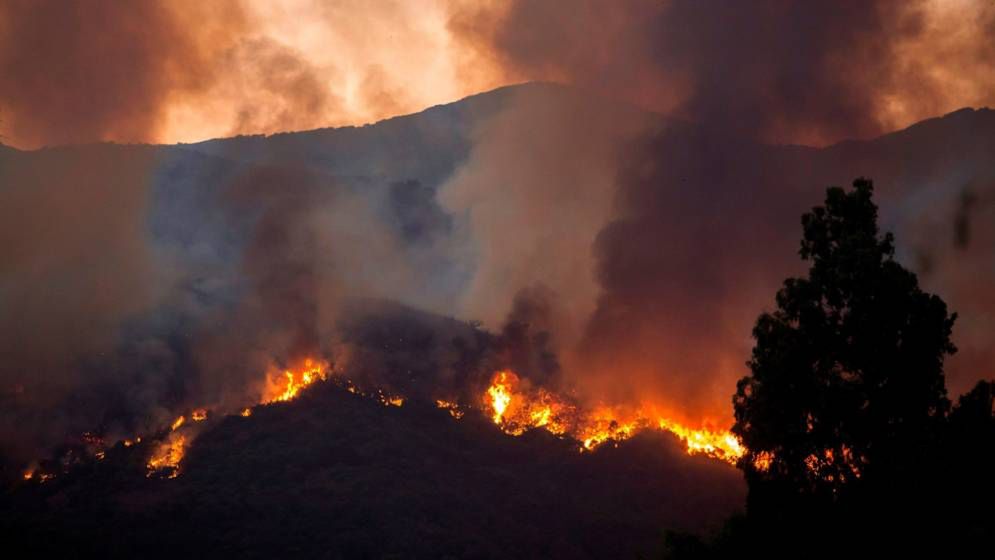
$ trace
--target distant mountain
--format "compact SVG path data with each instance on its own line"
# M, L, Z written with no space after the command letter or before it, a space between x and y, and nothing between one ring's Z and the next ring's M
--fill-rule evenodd
M201 153L246 162L286 165L302 165L340 177L362 177L392 180L414 180L431 185L438 185L468 156L476 127L516 103L525 106L543 103L579 102L590 111L604 111L607 100L565 86L543 83L527 83L521 85L505 87L468 97L459 101L430 108L415 114L391 118L370 125L320 129L310 131L249 136L212 140L184 146Z

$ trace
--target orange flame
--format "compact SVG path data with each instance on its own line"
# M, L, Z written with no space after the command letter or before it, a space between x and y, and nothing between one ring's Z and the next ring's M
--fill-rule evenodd
M671 419L653 412L651 408L639 407L633 410L625 410L619 407L599 406L591 410L586 410L544 389L519 388L521 383L517 375L510 371L503 370L496 373L483 398L485 405L489 408L491 420L509 435L519 435L530 429L541 428L557 435L568 435L581 442L581 451L591 450L607 442L616 442L630 438L641 430L655 428L672 433L685 442L687 454L702 454L734 464L747 452L742 443L729 431L691 428Z
M491 385L487 390L487 398L493 411L492 418L495 423L499 425L503 423L505 414L511 402L511 386L512 380L517 381L517 376L509 371L500 371L495 375Z
M296 398L303 389L320 380L326 380L328 376L328 367L326 363L311 359L306 359L302 367L296 372L292 369L285 369L282 376L272 374L268 380L269 384L267 395L263 400L263 404L278 402L285 402Z
M166 441L162 442L149 459L147 463L147 477L151 477L158 472L167 472L168 468L167 478L175 478L179 473L179 465L184 456L187 439L183 434L177 433L172 433Z

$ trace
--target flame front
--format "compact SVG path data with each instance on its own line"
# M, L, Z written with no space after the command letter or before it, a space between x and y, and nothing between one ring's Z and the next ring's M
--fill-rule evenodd
M188 424L186 415L181 415L171 423L169 433L163 441L159 443L147 461L147 476L164 475L168 478L175 478L179 473L180 464L185 454L186 446L196 437L196 430ZM270 374L267 378L267 391L261 400L261 404L290 401L299 395L301 391L315 382L327 379L328 375L327 363L307 358L299 370L287 369L277 374ZM197 408L190 413L190 419L197 423L206 421L212 412L206 408ZM403 399L399 397L382 395L382 400L386 405L401 406ZM247 406L238 413L243 417L251 416L252 409ZM129 447L134 443L130 440L124 440L124 446ZM141 437L135 441L140 442Z
M179 473L179 466L184 456L187 442L186 436L180 433L172 432L167 439L160 444L147 462L147 476L151 477L157 473L166 473L167 478L175 478Z
M734 464L747 452L738 439L729 431L691 428L655 412L649 407L623 407L599 406L588 411L543 388L529 390L512 371L503 370L496 373L484 395L483 401L493 422L509 435L519 435L530 429L541 428L557 435L569 435L581 443L581 451L591 450L607 442L616 442L630 438L641 430L655 428L672 433L685 442L687 454L702 454Z
M592 450L605 443L615 443L630 438L644 429L660 429L674 434L684 442L688 455L701 454L734 464L748 452L736 437L728 431L691 428L660 414L652 407L631 407L600 405L593 408L584 408L574 399L556 394L542 387L534 388L510 370L501 370L494 374L491 383L482 396L483 411L504 433L518 436L532 429L542 429L558 436L567 436L577 441L581 452ZM207 408L198 408L185 415L176 417L147 460L147 476L177 477L188 445L201 429L199 425L215 413ZM307 358L299 368L272 370L267 376L266 391L258 402L263 405L293 400L306 388L318 381L326 381L332 373L329 363ZM380 389L370 393L363 392L348 380L340 380L337 385L358 396L373 399L388 407L402 407L406 398ZM436 400L436 405L457 419L462 418L467 410L475 408L472 403L461 404L453 400ZM81 439L95 447L94 456L98 461L105 457L103 439L86 432ZM55 474L39 472L35 465L22 472L23 479L46 481ZM811 469L818 470L821 464L834 464L834 456L828 452L825 457L811 457ZM773 456L761 454L753 461L758 469L769 469ZM141 443L142 437L120 441L125 448ZM252 416L254 408L246 407L237 412L242 417ZM844 449L843 460L849 464L853 462ZM859 477L859 471L853 468L852 476Z
M320 380L326 380L328 376L328 368L326 363L311 359L306 359L302 367L296 372L292 369L287 369L282 372L282 376L269 376L267 395L263 400L263 404L278 402L284 402L294 399L303 389Z

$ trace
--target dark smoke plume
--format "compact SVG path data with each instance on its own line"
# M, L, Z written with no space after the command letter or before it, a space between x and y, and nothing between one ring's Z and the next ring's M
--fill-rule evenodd
M995 44L990 40L995 14L989 2L948 6L941 3L882 0L873 2L781 1L713 3L690 0L604 2L589 0L569 3L514 0L458 10L449 25L470 49L482 52L515 79L545 79L585 85L663 113L685 116L721 133L812 145L879 134L970 103L995 103Z

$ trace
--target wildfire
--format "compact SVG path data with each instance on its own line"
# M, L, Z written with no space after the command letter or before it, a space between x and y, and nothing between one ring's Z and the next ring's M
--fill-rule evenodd
M167 478L175 478L179 473L179 465L183 458L187 441L186 436L182 434L173 432L166 441L162 442L149 459L147 463L147 477L151 477L159 472L165 472L168 470Z
M465 413L460 408L458 404L454 402L443 400L436 400L437 407L448 411L449 414L454 418L459 419L463 417Z
M164 473L167 478L176 478L179 473L179 466L184 456L186 447L190 440L184 432L190 430L186 428L181 429L185 424L186 418L182 415L174 420L170 426L170 432L164 441L159 443L146 463L147 471L146 476L151 477L159 473ZM204 421L207 417L207 409L197 409L191 414L191 418L196 422ZM124 442L127 448L132 445L129 439ZM140 442L142 438L137 438L136 442Z
M534 387L510 370L501 370L494 374L491 383L482 396L483 412L505 433L517 436L533 429L542 429L558 436L565 436L577 441L581 452L592 450L606 443L616 444L646 429L658 429L672 433L682 440L689 455L702 454L734 464L748 452L736 437L728 431L691 428L659 413L651 407L626 407L602 405L587 409L574 400L541 387ZM187 415L180 415L173 420L161 441L157 442L146 463L148 477L177 478L188 445L201 428L187 421ZM327 380L331 374L329 363L307 358L299 368L271 371L267 377L267 389L258 403L265 404L290 401L315 382ZM385 406L402 407L405 397L380 390L366 393L345 378L335 384L356 395L374 400ZM857 463L845 448L840 459L828 451L824 457L809 457L813 471L841 461L849 466ZM94 448L93 455L98 461L105 459L104 442L100 436L86 432L81 439ZM456 419L464 418L466 408L455 401L440 399L434 402ZM45 481L55 476L31 467L23 472L23 479ZM216 411L198 407L188 414L193 423L203 422ZM773 459L770 454L759 453L753 462L760 471L769 468ZM141 443L142 437L120 440L125 448ZM246 407L236 413L243 417L251 417L254 408ZM852 466L850 475L860 477L859 469Z
M532 428L542 427L554 434L561 435L567 431L566 420L574 411L572 407L562 402L546 390L539 388L531 398L522 398L523 392L518 389L521 382L516 373L506 370L496 373L484 397L485 404L491 408L491 419L507 433L514 435L519 435Z
M770 452L762 451L757 454L753 461L754 468L762 472L769 470L773 461L774 457Z
M511 402L511 385L512 379L517 380L517 376L508 371L501 371L496 374L492 383L486 392L489 399L489 403L493 411L492 418L496 424L502 424L504 420L504 416Z
M405 400L403 397L386 393L382 390L377 390L374 395L374 398L384 406L392 406L399 407L403 406ZM350 383L348 389L352 389L350 392L357 394L363 395L363 393L358 393Z
M727 431L715 431L704 429L693 430L674 422L662 418L658 420L659 428L673 433L686 442L689 454L700 453L724 459L733 464L746 453L746 449L735 435Z
M673 433L685 443L688 454L702 454L734 464L747 452L735 435L727 431L691 428L644 408L626 410L620 407L599 406L591 410L583 410L577 405L542 388L534 390L524 387L517 375L510 371L504 370L496 373L482 400L489 409L491 420L508 434L519 435L530 429L541 428L557 435L568 435L581 442L581 451L591 450L607 442L616 442L630 438L641 430L655 428Z
M169 436L158 445L147 461L147 477L163 474L168 478L178 477L180 464L185 454L186 447L196 434L190 432L190 428L185 428L187 418L182 414L171 423ZM327 379L328 368L326 363L306 358L299 370L287 369L278 374L269 376L267 395L260 400L263 404L293 400L305 388L317 381ZM197 408L190 413L190 419L194 422L204 422L212 412L206 408ZM403 398L379 393L381 401L386 405L401 406ZM238 412L241 417L251 416L252 409L247 407ZM124 440L126 448L134 444L129 440Z
M326 380L328 375L328 367L325 363L310 359L306 359L302 368L298 371L287 369L283 371L282 380L279 376L270 379L270 389L267 393L273 396L263 399L264 404L276 402L286 402L296 397L306 387L319 380Z

